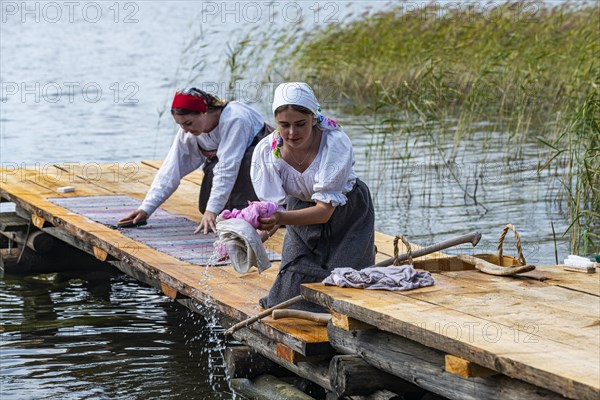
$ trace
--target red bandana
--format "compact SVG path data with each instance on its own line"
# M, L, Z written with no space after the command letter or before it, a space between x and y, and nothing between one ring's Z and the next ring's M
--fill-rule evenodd
M197 94L191 93L183 93L178 91L173 99L172 108L180 108L190 110L201 113L205 113L207 111L207 107L206 100L201 96Z

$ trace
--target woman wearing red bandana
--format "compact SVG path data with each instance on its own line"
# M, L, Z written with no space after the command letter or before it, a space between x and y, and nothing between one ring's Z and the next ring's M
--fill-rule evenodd
M180 128L168 154L157 174L148 193L140 207L121 220L131 220L135 224L145 221L177 188L182 178L202 166L204 174L199 196L199 208L204 217L195 232L216 231L215 223L216 217L223 209L244 208L248 201L258 200L253 188L249 173L253 150L256 144L273 130L264 121L260 114L250 107L237 101L227 102L196 88L188 88L176 92L170 112Z

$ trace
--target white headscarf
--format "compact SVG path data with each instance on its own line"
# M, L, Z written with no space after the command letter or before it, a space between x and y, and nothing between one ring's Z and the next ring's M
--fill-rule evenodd
M274 114L276 109L284 105L297 105L305 107L313 113L315 118L320 110L320 106L312 90L309 85L303 82L290 82L280 84L275 90L272 108Z
M317 100L312 89L307 83L301 82L290 82L280 84L275 90L272 108L273 114L280 107L284 105L296 105L301 106L311 111L317 120L321 129L326 130L330 130L339 128L338 124L334 121L322 115L320 105Z

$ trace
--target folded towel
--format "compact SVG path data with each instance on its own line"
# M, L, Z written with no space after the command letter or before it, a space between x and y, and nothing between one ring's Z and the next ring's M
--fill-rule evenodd
M213 244L219 256L223 257L228 255L235 270L240 273L246 273L251 267L255 266L261 272L269 268L271 264L258 233L252 225L244 220L235 218L224 220L218 217L216 226L219 239Z
M403 265L399 266L379 267L371 267L360 270L349 268L337 268L322 282L327 285L333 285L341 287L346 287L370 289L379 289L395 291L401 291L434 285L434 281L431 275L428 271L421 271L417 272L411 265Z

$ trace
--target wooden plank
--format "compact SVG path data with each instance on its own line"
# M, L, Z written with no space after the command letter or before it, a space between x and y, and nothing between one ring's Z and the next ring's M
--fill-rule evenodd
M258 299L266 294L277 273L276 266L269 272L259 275L255 273L240 275L230 267L207 269L183 262L143 245L124 236L119 232L91 221L84 217L70 212L31 193L25 193L19 197L9 194L18 206L34 214L40 214L51 221L65 231L83 242L97 247L116 259L130 265L132 270L136 270L150 277L158 277L163 281L174 287L183 283L183 294L203 300L211 300L220 311L238 320L244 319L253 314L258 307ZM333 352L327 341L326 327L317 327L307 321L292 325L285 321L270 321L258 325L257 329L271 335L300 353L308 356ZM205 285L200 282L211 282Z
M347 331L353 331L369 329L375 329L375 327L362 321L360 321L343 314L335 312L332 312L332 323L337 327L343 329Z
M290 400L316 400L293 385L270 375L261 375L253 380L242 378L235 378L231 380L230 385L234 392L241 394L244 398L260 400L279 400L283 399Z
M114 194L125 194L142 201L150 187L156 171L152 168L141 164L134 164L136 170L133 172L112 164L113 165L101 165L102 171L99 178L94 180L94 184L100 188ZM183 215L193 220L200 221L201 216L198 210L197 202L198 194L198 186L186 181L182 181L176 192L161 206L165 210ZM85 171L79 166L75 166L71 168L74 174L81 179L85 179Z
M419 343L388 332L375 329L355 332L346 331L329 324L329 336L332 344L340 353L360 355L364 360L374 367L413 383L427 390L453 400L512 400L516 399L539 400L564 400L563 396L521 381L502 375L474 378L466 378L453 374L444 371L444 353Z
M600 298L600 275L596 275L591 277L583 274L573 274L567 273L559 266L537 266L536 270L513 277L512 280L519 281L517 280L525 281L536 280L544 282L547 285L560 287L578 292L586 293ZM451 274L445 273L446 276L452 276ZM507 279L503 279L505 282Z
M196 185L200 186L201 183L204 176L202 170L198 169L187 175L182 179ZM141 162L142 165L147 166L153 168L157 170L162 166L163 162L162 160L145 160Z
M600 312L600 303L595 296L570 290L533 280L524 280L502 277L497 277L473 271L466 271L459 273L444 272L435 276L438 289L429 288L416 292L406 292L406 296L421 300L443 305L466 314L473 314L491 321L509 326L521 325L531 332L536 331L548 340L566 343L575 341L580 345L598 348L600 341L600 332L597 328L598 316ZM449 292L461 293L460 298Z
M7 232L26 232L29 224L27 220L20 217L14 212L0 212L0 231Z
M599 361L600 355L597 342L595 346L581 348L580 340L565 341L557 340L552 336L546 338L546 331L534 332L527 326L501 323L494 320L492 315L480 316L481 312L455 310L431 299L423 300L416 298L418 292L436 291L454 297L457 303L463 300L462 293L450 290L440 283L440 276L437 276L436 287L414 290L407 294L378 291L329 287L319 284L304 285L301 292L304 297L318 304L326 304L333 310L374 325L383 330L402 336L447 353L459 356L486 367L572 398L595 399L600 396ZM487 294L479 292L474 295L481 300ZM519 307L512 310L514 316L519 316ZM557 331L551 331L554 336Z
M275 374L279 376L290 375L292 374L278 364L259 354L249 347L241 345L229 346L224 350L224 360L227 367L226 370L229 379L236 378L253 378L259 375L268 374Z
M52 197L90 196L100 194L109 194L109 193L84 181L77 183L73 181L72 176L63 170L53 166L48 166L44 168L43 172L27 170L24 175L25 179L33 182L47 189L52 193ZM58 190L66 186L74 186L76 189L72 192L64 193Z
M397 377L373 367L357 355L337 355L331 359L329 367L329 376L333 390L339 398L344 398L348 396L367 395L377 391L386 389L398 394L403 394L407 392L420 392L421 390L415 385Z
M286 361L293 364L296 364L300 362L315 362L329 359L333 356L329 355L321 355L307 356L300 353L296 351L281 343L276 343L276 352L277 356Z
M445 371L451 373L467 378L478 377L485 377L489 376L498 375L498 372L481 366L477 364L471 362L462 358L451 355L445 355Z
M303 362L295 364L277 356L276 347L277 342L258 332L247 329L242 329L233 334L234 338L252 348L260 354L282 366L299 376L309 380L330 391L331 389L328 373L329 365L329 361Z
M589 267L585 268L568 266L564 266L563 269L565 271L590 274L596 272L596 268L594 267Z

